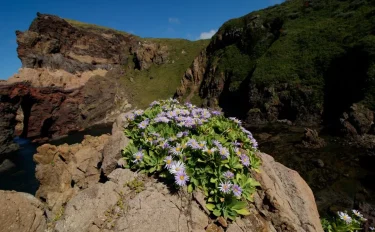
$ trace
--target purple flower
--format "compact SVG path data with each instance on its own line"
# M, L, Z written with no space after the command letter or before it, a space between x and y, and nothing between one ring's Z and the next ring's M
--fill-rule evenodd
M141 129L145 129L149 124L149 119L147 119L138 124L138 127Z
M223 147L222 146L222 144L217 140L213 140L213 142L212 140L213 144L219 148Z
M220 111L215 111L217 110L211 112L211 114L215 116L218 116L222 114Z
M201 114L203 118L207 118L206 119L211 117L211 113L206 109L205 108Z
M157 105L160 105L160 102L158 101L153 101L150 105L150 107Z
M234 117L229 117L229 119L240 125L242 122L236 118Z
M167 117L172 118L176 117L178 115L173 111L168 111L167 113Z
M149 134L156 137L160 137L160 134L155 132L153 132L149 133Z
M230 156L228 149L224 147L220 147L219 150L219 152L223 159L229 158L229 154Z
M160 122L167 123L171 120L164 116L161 117L157 117L153 120L156 122Z
M234 178L234 174L232 172L228 171L227 171L223 173L223 175L226 179L230 179Z
M185 172L184 171L180 171L176 173L175 176L175 183L180 186L185 186L187 182L189 179L189 178Z
M232 190L233 194L237 197L240 197L242 193L242 191L241 187L235 184L232 186Z
M235 140L235 141L231 143L235 146L240 146L242 144L236 141L238 140Z
M159 147L160 146L164 149L166 149L170 147L170 146L168 142L169 141L164 141L161 143L160 143Z
M172 164L169 170L170 172L170 173L174 174L178 172L185 171L185 167L184 163L183 163L180 161L172 161Z
M144 157L143 151L140 151L136 152L134 155L133 153L133 158L134 158L136 159L131 162L135 163L138 163L142 161L143 159L143 155Z
M206 147L201 151L208 153L206 154L211 155L218 149L214 148L210 148L210 149Z
M190 109L194 107L191 103L187 102L186 104L185 102L185 106Z
M189 135L189 131L185 131L181 133L183 133L183 136L188 136Z
M165 164L166 163L165 167L168 169L170 169L172 165L173 159L172 161L172 156L167 156L164 160Z
M201 141L197 144L199 145L199 149L203 150L204 148L205 150L206 145L206 141Z
M226 194L230 193L232 184L229 182L221 182L219 188L220 191Z
M237 156L240 156L242 154L239 148L235 148L235 152Z
M370 230L373 231L375 230L375 227L369 227Z
M250 161L248 156L244 154L241 154L240 157L241 162L244 166L248 167L250 165Z
M125 116L127 120L132 121L135 119L135 115L132 113L130 113Z
M171 152L169 153L173 153L171 154L178 156L176 155L181 155L182 153L182 148L180 144L178 142L175 147L171 147L169 151Z
M198 142L194 139L190 139L187 143L187 145L193 149L199 149L200 147Z
M258 147L258 145L257 141L253 138L250 139L253 147L256 148Z
M144 111L142 110L136 110L135 112L134 110L134 115L139 116L143 115Z
M183 133L182 132L178 132L176 135L177 138L179 138L183 137Z

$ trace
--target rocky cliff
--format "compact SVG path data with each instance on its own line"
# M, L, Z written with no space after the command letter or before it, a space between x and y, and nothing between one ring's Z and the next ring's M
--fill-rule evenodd
M16 148L12 143L13 136L20 135L25 137L48 138L55 138L76 130L80 130L96 123L114 120L120 111L133 107L143 107L153 100L172 96L178 84L179 78L187 68L199 51L205 47L206 41L191 42L186 40L145 39L126 33L103 27L60 18L56 16L38 13L28 30L23 32L17 30L18 56L23 64L19 72L7 80L0 83L0 104L2 116L0 120L0 153L6 153ZM158 91L163 87L166 91Z
M121 164L117 162L123 148L129 143L123 132L127 124L124 115L120 115L114 124L111 136L105 135L98 137L87 136L81 144L53 146L46 144L38 148L38 153L33 157L37 163L36 175L41 184L36 196L40 199L24 194L4 191L0 191L1 199L8 199L4 202L5 210L0 216L1 231L43 231L47 229L55 231L151 231L226 231L230 232L253 231L291 231L295 232L304 231L313 232L322 230L313 194L311 190L298 173L285 167L266 154L261 153L257 154L262 160L262 165L259 173L254 173L254 178L261 183L262 187L258 189L254 197L254 202L249 204L250 215L231 221L220 218L211 217L205 203L204 194L199 191L189 194L183 189L177 192L173 192L163 183L152 177L120 168ZM15 217L19 212L25 212L25 217ZM19 202L23 203L10 206L9 202Z
M278 5L227 21L218 31L205 51L198 56L185 74L176 95L185 100L200 100L205 105L213 107L220 106L228 114L246 119L248 123L255 124L288 120L294 123L308 125L317 124L323 121L327 123L338 122L343 112L347 111L353 103L360 103L374 111L375 84L374 80L375 60L374 46L375 42L375 6L373 1L361 0L330 1L322 0L290 0Z

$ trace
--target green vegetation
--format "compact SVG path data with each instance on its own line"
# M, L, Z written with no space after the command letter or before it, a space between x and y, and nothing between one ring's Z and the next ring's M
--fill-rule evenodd
M125 75L121 78L121 83L122 83L130 103L134 106L140 108L144 108L148 106L148 104L154 100L168 98L174 95L183 75L192 63L195 57L197 57L202 50L207 47L209 40L205 40L191 41L183 39L144 38L142 38L132 35L143 44L153 44L159 49L164 47L167 55L161 64L152 64L149 68L139 70L135 63L135 54L130 53L126 54L128 57L128 61L124 68ZM101 26L81 22L69 19L64 19L74 27L99 33L107 32L111 33L115 33L127 36L131 36L131 34Z
M125 75L122 80L122 82L126 87L131 103L135 102L138 107L143 108L147 107L149 103L155 100L168 98L174 95L183 75L195 58L208 44L209 40L190 41L181 39L145 39L146 42L152 42L160 45L161 46L167 46L168 58L167 56L168 61L160 65L152 64L151 67L146 70L141 70L135 69L135 65L131 62L133 57L129 57L129 62L130 66L125 66Z
M145 185L143 181L142 180L134 179L133 181L127 182L124 186L130 187L129 188L137 193L138 193L142 192L145 188Z
M215 77L220 78L223 72L229 84L229 91L241 91L238 87L249 77L250 82L260 88L287 84L293 89L308 89L314 92L314 98L309 100L309 105L321 107L324 105L328 108L332 107L341 112L352 103L361 101L374 111L375 107L375 39L374 33L375 27L375 6L374 1L364 0L290 0L281 4L248 14L242 17L230 20L223 25L211 40L213 44L222 44L210 54L210 65L217 67ZM219 36L223 37L222 41L219 41Z
M124 133L131 139L129 144L124 150L123 155L126 162L125 167L155 175L165 179L167 183L177 188L186 186L189 192L199 189L203 191L207 200L207 207L217 217L222 216L233 220L239 215L248 215L247 201L252 201L254 192L260 184L251 177L250 170L257 171L260 165L260 159L256 156L257 144L251 133L242 127L240 121L235 118L226 118L219 112L196 107L190 104L181 105L175 100L168 100L164 101L155 101L145 111L139 110L127 116L129 124Z
M364 229L367 226L365 226L367 219L357 210L353 210L349 213L345 212L337 212L337 215L328 219L325 218L321 220L323 228L325 232L347 232L368 231ZM369 231L374 231L375 229L374 227L369 227Z

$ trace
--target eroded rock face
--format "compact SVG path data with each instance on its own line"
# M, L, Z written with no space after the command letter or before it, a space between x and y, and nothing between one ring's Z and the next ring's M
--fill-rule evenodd
M36 194L37 197L45 201L50 211L54 214L60 211L62 206L72 198L77 193L81 190L94 185L99 182L101 171L102 154L104 146L108 139L109 135L103 135L99 137L86 136L81 144L68 145L66 144L58 146L47 144L38 147L37 151L38 153L34 155L34 160L37 164L36 171L36 178L40 181L40 186Z
M267 154L259 153L262 163L259 173L254 173L255 179L261 183L262 190L258 191L255 197L255 205L257 209L261 214L270 219L273 228L277 231L305 231L309 232L316 231L323 232L319 217L319 215L313 193L307 184L296 171L290 169L277 162L275 162L273 158Z
M22 231L27 232L44 232L46 228L46 219L44 216L43 204L40 201L30 194L10 191L4 191L0 190L0 203L1 207L0 218L0 225L1 223L0 231L5 232L18 232Z

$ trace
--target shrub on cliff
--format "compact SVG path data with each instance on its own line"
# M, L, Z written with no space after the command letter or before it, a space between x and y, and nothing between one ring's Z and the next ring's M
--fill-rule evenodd
M176 100L154 101L145 111L138 110L128 116L129 125L125 132L131 140L130 144L126 147L123 153L126 163L126 167L165 178L167 182L172 183L178 188L186 186L189 193L199 188L205 193L207 201L207 208L212 211L215 216L222 216L234 220L236 216L250 214L247 210L247 200L251 201L256 188L260 184L251 177L250 169L257 171L261 160L256 156L257 144L251 133L241 126L241 122L235 118L226 118L219 112L196 107L190 104L180 105Z

